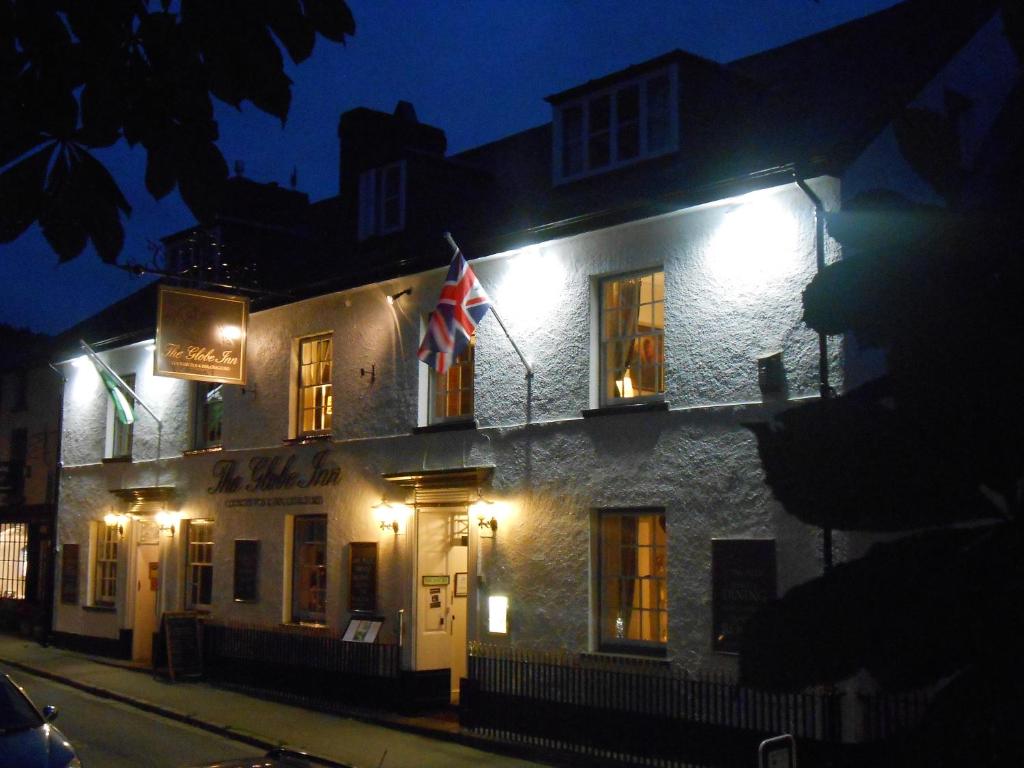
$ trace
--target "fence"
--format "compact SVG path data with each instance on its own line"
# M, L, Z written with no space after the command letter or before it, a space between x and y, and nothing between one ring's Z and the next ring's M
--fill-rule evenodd
M661 765L753 766L756 762L757 745L763 738L788 732L798 739L810 765L827 751L838 752L840 694L813 693L779 694L742 687L723 676L697 680L656 661L628 660L574 654L515 650L472 643L470 650L468 677L463 687L461 715L462 725L498 739L528 743L565 750L601 762Z
M344 642L339 634L320 629L296 628L272 628L232 623L203 622L204 664L207 676L220 681L253 688L276 691L326 702L350 702L390 707L403 696L400 680L400 647L390 644Z

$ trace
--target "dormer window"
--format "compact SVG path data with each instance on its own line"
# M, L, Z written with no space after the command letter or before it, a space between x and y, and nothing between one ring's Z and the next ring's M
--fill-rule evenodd
M364 240L375 235L384 235L403 230L405 222L405 161L401 161L364 172L360 175L359 190L359 239Z
M675 68L666 69L571 100L556 106L554 159L555 183L561 183L674 151L678 143L676 84Z

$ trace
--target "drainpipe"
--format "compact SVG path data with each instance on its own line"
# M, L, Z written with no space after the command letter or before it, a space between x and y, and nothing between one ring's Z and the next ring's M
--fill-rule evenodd
M795 182L814 205L815 215L815 234L816 268L819 274L825 267L825 209L822 201L799 175L794 174ZM835 394L829 382L828 342L826 334L818 332L819 363L819 394L822 399L831 399ZM827 574L832 570L833 562L832 528L823 527L823 556L824 570Z
M55 608L59 587L56 583L58 549L60 540L58 534L60 489L63 466L62 455L62 438L64 397L67 380L62 371L51 362L47 365L60 379L57 401L57 413L54 475L51 494L53 506L49 572L48 576L50 591L46 613L45 634L41 641L42 645L47 646L54 630Z

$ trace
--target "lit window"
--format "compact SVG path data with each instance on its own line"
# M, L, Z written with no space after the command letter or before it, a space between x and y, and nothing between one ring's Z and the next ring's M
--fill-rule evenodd
M358 236L361 241L375 235L383 235L402 230L405 224L405 162L397 162L382 167L363 172L360 176L359 185L359 201Z
M656 399L664 395L664 271L657 271L603 280L600 286L601 360L601 404L610 404L640 399Z
M187 525L186 599L188 608L209 608L212 601L213 551L213 537L214 525L212 520L190 520Z
M607 650L662 650L667 643L668 617L665 517L663 511L601 511L598 516L598 566L599 646Z
M332 384L332 334L326 334L301 340L299 346L298 413L299 436L328 432L331 430L333 405Z
M117 582L118 554L120 534L118 524L101 523L98 530L95 563L95 579L94 602L99 605L113 605L117 595Z
M111 400L109 408L111 422L110 445L109 458L131 458L132 454L133 434L134 423L126 424L121 421ZM120 377L129 388L134 390L135 384L135 374L125 374ZM135 401L127 391L124 395L130 408L134 411Z
M294 519L292 565L292 621L322 624L326 623L326 538L327 520L326 516L299 516Z
M195 427L194 446L197 450L220 447L222 443L223 389L223 385L219 383L205 382L197 382L194 391L194 423Z
M664 71L583 97L558 107L555 120L558 161L556 165L557 182L625 165L674 150L677 145L676 137L675 80L670 72Z
M467 345L456 357L445 373L440 373L431 369L430 380L430 424L469 419L474 415L474 358L475 334Z
M0 523L0 598L25 600L28 545L28 526L24 523Z

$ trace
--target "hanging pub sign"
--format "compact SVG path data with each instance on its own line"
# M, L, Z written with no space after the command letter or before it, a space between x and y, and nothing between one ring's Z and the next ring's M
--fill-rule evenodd
M189 289L160 286L153 374L191 380L241 385L246 384L245 354L249 304L249 298Z

